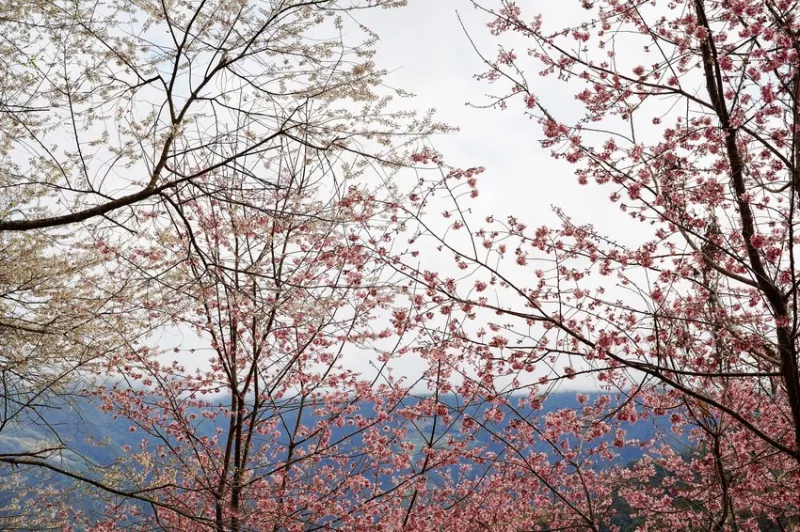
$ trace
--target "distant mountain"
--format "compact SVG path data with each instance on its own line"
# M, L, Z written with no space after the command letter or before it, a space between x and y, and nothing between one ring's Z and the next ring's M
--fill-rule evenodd
M0 454L19 453L57 444L50 435L56 431L69 449L50 459L55 465L89 476L94 475L97 467L106 468L129 454L128 448L137 449L144 435L139 431L130 432L131 422L100 411L96 399L72 397L40 412L41 417L24 419L7 426L0 432ZM497 425L496 430L503 430L513 418L520 415L533 420L541 420L546 414L564 409L575 409L580 411L583 407L574 393L556 393L548 396L538 411L526 406L515 407L516 413L507 407L504 412L504 420ZM633 423L621 423L619 427L625 430L627 439L646 441L660 433L677 446L689 445L685 438L676 438L668 433L669 424L663 416ZM362 441L355 428L346 424L333 429L332 440L348 440L344 449L356 449ZM441 396L439 400L475 419L482 419L489 406L485 404L464 409L458 396ZM226 419L220 416L214 421L205 419L198 426L198 436L213 436L219 428L226 432ZM420 432L409 431L409 438L417 444L417 452L422 453L424 438L428 438L433 427L431 420L418 426ZM642 449L632 445L618 450L617 465L624 465L641 457ZM503 453L504 445L483 432L474 446L486 446L490 452ZM55 475L44 480L52 487L63 489L74 487L73 480ZM92 501L78 498L75 507L86 512L98 511ZM554 460L558 457L547 443L535 445L535 451L544 452ZM374 404L362 403L357 412L364 416L374 415ZM302 422L312 426L317 420L308 409ZM296 421L296 414L290 411L284 418L289 427ZM379 480L388 487L392 485L392 477L387 476ZM588 403L594 402L598 394L588 394ZM31 475L29 479L30 483L43 481ZM613 432L602 439L610 442L613 438ZM476 468L472 473L473 478L482 473ZM218 399L220 406L228 401L223 397ZM439 422L436 435L441 435L442 426ZM283 437L287 435L279 423L278 427ZM603 463L598 467L609 467L615 463ZM412 405L420 399L411 399L406 406Z

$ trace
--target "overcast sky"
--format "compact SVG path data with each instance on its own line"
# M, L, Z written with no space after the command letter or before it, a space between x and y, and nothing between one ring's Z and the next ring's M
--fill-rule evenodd
M486 69L459 23L458 15L481 53L490 58L495 58L499 43L512 48L524 61L526 40L508 34L499 39L491 36L486 25L487 15L473 8L469 0L409 0L408 6L400 9L373 11L359 15L359 19L379 34L381 39L377 46L377 64L391 72L388 81L393 86L415 92L416 100L404 102L420 109L436 108L440 120L459 128L459 133L435 137L434 144L449 164L460 167L483 166L487 169L480 182L481 204L495 215L513 214L532 226L555 221L550 207L556 205L565 209L576 221L596 223L608 218L625 222L617 207L604 201L612 190L579 186L567 162L552 160L548 150L541 147L538 141L543 138L537 124L524 115L522 98L514 100L506 110L472 108L466 103L485 104L490 100L485 95L494 90L499 94L509 85L493 87L472 77ZM538 97L561 117L576 118L580 110L568 88L528 73ZM577 19L585 15L578 2L564 1L522 2L530 14L543 8L546 20L554 24ZM606 232L623 238L627 230L618 223L609 223Z

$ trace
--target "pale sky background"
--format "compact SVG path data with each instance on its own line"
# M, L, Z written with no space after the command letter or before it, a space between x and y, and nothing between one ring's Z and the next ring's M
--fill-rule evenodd
M591 222L602 226L615 236L624 237L627 229L619 223L630 220L606 200L612 189L593 186L580 186L572 173L574 168L566 162L553 160L548 150L538 144L543 137L536 123L524 115L524 105L521 98L513 99L506 110L472 108L467 102L482 105L488 102L487 93L502 93L509 88L508 83L499 83L495 87L472 76L487 70L459 24L458 13L476 46L485 57L494 59L499 43L514 49L523 64L534 64L526 57L526 48L531 42L508 33L497 39L490 35L486 24L489 20L486 14L473 8L469 0L409 0L407 7L389 10L376 10L359 14L357 18L381 36L377 48L377 65L390 71L387 81L392 86L415 92L417 98L403 102L422 110L435 107L439 120L459 128L459 132L434 138L432 143L449 164L459 167L484 166L487 170L479 179L480 203L495 215L514 214L529 225L541 225L555 220L551 206L561 207L578 222ZM564 118L577 118L581 110L563 84L536 76L533 68L526 74L540 100ZM521 2L525 13L543 12L552 24L585 19L586 13L575 0L540 0ZM500 2L484 1L487 6Z

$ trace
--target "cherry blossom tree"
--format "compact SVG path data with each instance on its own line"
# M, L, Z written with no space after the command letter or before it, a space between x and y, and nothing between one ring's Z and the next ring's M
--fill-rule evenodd
M777 0L731 1L691 0L574 2L586 12L568 25L551 24L531 7L505 0L472 4L487 15L489 30L500 42L496 56L475 47L487 68L476 76L496 91L485 106L531 117L531 135L559 161L571 165L580 184L593 187L626 216L631 238L610 237L600 221L580 220L556 208L557 224L528 228L522 217L500 212L477 218L478 172L450 167L433 150L418 154L418 161L437 170L406 212L418 222L411 239L419 249L430 244L454 260L453 273L425 270L409 259L398 267L419 281L425 301L447 316L459 351L471 350L477 357L454 355L451 364L498 404L509 401L507 391L529 390L533 398L549 383L590 375L608 390L625 397L625 408L607 408L594 419L628 420L667 415L673 431L688 434L693 449L682 453L665 442L650 442L645 457L633 467L609 473L600 489L587 488L581 505L564 497L545 519L550 527L580 526L596 530L606 525L616 497L645 525L657 529L749 530L768 525L785 530L797 526L800 452L800 377L798 373L797 270L795 266L800 112L797 3ZM445 226L415 214L420 205L444 205ZM554 94L572 94L583 115L574 121ZM578 474L582 468L565 458L563 467ZM628 446L623 429L613 445Z
M423 342L416 328L408 327L397 311L392 322L381 318L406 301L405 277L392 272L385 259L391 255L391 232L401 224L393 182L370 185L346 165L329 166L325 152L288 141L282 148L270 181L278 185L268 190L247 187L247 176L236 172L208 173L202 180L219 195L175 197L169 215L178 225L168 246L162 237L147 245L106 244L102 252L149 274L139 302L160 322L168 322L181 331L193 331L198 340L168 352L144 344L132 345L107 357L106 372L124 379L92 390L101 410L129 424L129 432L141 438L114 464L100 466L80 480L93 483L95 497L108 501L105 518L67 511L65 519L98 529L135 527L140 522L170 530L303 530L316 527L368 529L378 526L400 530L427 529L430 520L456 513L466 524L475 521L468 507L480 481L468 472L485 459L484 446L474 438L476 425L463 417L480 405L449 402L444 396L453 390L441 364L442 341ZM411 354L421 354L422 377L412 383L393 377L392 368ZM361 358L372 362L372 371L355 371L350 366ZM429 392L414 391L422 384Z
M390 101L406 93L380 89L384 73L373 62L375 35L354 20L360 9L398 7L405 2L390 0L355 2L281 0L232 2L3 2L0 95L2 142L0 224L3 261L0 337L5 413L1 431L14 419L40 419L50 435L34 448L0 454L0 461L14 468L29 467L75 480L93 493L134 500L171 516L235 529L245 506L252 515L252 488L243 502L245 478L254 467L264 468L268 454L251 463L256 435L295 409L320 401L321 390L352 390L355 376L332 367L339 359L319 346L327 343L358 351L374 336L367 326L385 293L361 284L360 277L375 280L344 227L371 221L369 194L355 185L368 174L389 191L392 172L403 163L405 146L446 127L411 111L392 111ZM89 393L97 383L110 389L103 400L120 407L123 395L149 391L163 414L150 423L183 418L183 400L201 409L199 394L224 392L230 399L230 424L221 447L199 442L186 425L182 434L173 426L157 425L168 446L184 436L190 442L168 456L184 465L185 483L156 491L151 482L143 492L125 470L69 467L68 455L76 451L41 414L54 398ZM216 355L202 377L172 366L154 338L169 327L188 327L207 341ZM46 502L54 522L68 523L75 515L52 510L53 492L30 496ZM309 452L299 444L285 457L277 447L269 451L293 468L294 455ZM228 451L218 468L208 467L220 448ZM189 313L204 309L208 322L198 323ZM331 437L324 430L312 432L309 442ZM128 408L133 428L142 419ZM196 467L206 468L206 479L194 475ZM34 523L31 516L20 515L17 523ZM192 356L191 366L207 362ZM17 491L17 481L3 486Z
M368 33L362 42L345 43L340 34L350 28L344 19L348 12L368 7L387 8L403 4L393 0L339 4L331 0L240 2L32 2L9 2L2 21L5 57L3 61L3 186L10 203L4 208L0 231L23 231L98 220L131 226L131 205L158 205L178 188L198 187L199 176L224 167L235 168L242 157L268 155L284 137L300 140L320 149L356 150L357 134L369 134L385 143L393 116L378 113L387 103L374 92L383 75L371 59L376 36ZM220 149L232 135L241 139L235 151ZM315 106L314 120L309 120L312 101ZM344 100L360 104L349 107Z
M402 466L404 428L390 424L388 413L398 408L408 389L393 386L391 378L380 370L370 383L343 366L343 358L363 356L377 348L372 344L389 339L389 333L375 325L376 312L393 300L392 288L362 244L361 225L368 223L376 229L378 203L369 191L356 187L346 175L340 175L339 189L325 189L339 169L327 167L323 156L305 144L290 150L291 142L283 148L272 180L277 186L268 190L248 188L242 172L208 174L203 181L226 199L176 196L172 214L182 224L169 258L163 255L163 242L156 242L151 250L132 250L149 271L155 266L170 273L158 281L180 289L151 304L154 313L165 313L183 330L192 329L202 343L197 347L177 347L174 364L165 363L159 351L143 348L109 359L110 368L123 364L126 382L97 390L103 409L130 420L132 431L143 433L129 480L158 501L152 519L166 528L185 529L206 524L214 530L240 530L301 527L331 519L358 519L351 506L381 490L380 472ZM178 362L209 357L208 368L188 369ZM189 301L185 306L170 301L172 297ZM401 349L402 337L396 338L394 350ZM206 424L215 428L204 435Z
M53 416L68 408L70 400L86 383L86 377L102 369L107 357L147 334L158 321L144 317L134 277L121 275L111 284L108 276L113 266L92 243L79 242L66 234L48 234L0 233L0 384L0 462L12 467L3 467L0 494L6 502L2 506L10 511L0 514L0 528L12 529L22 525L48 527L48 521L24 501L33 496L29 491L32 476L38 475L30 465L59 458L71 448L62 427L53 423ZM53 485L44 486L53 478L44 479L35 496L47 500L59 491Z

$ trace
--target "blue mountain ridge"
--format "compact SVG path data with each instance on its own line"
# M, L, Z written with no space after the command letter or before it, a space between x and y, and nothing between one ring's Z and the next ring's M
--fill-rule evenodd
M55 442L47 435L55 430L69 449L49 459L55 465L91 477L96 474L97 467L107 467L125 457L129 452L126 448L137 449L144 435L140 431L130 432L130 420L99 411L97 398L72 397L40 412L40 417L10 424L0 431L0 454L17 453ZM575 393L561 392L548 395L538 411L524 406L512 412L510 407L504 407L504 420L491 429L501 432L513 418L523 416L532 420L540 420L549 413L564 409L574 409L580 411L583 407ZM666 415L632 423L622 422L618 425L625 430L627 439L646 441L661 433L664 440L679 448L688 448L689 444L687 438L671 435ZM357 450L363 440L354 427L346 424L333 429L332 441L345 440L344 451ZM458 396L439 396L439 401L475 419L482 419L489 405L483 404L464 408ZM432 418L409 430L408 437L415 445L415 453L420 456L433 428ZM28 481L66 490L75 487L75 481L59 475L47 475L40 477L32 471ZM220 427L224 438L227 430L225 417L217 417L215 421L204 419L197 424L197 435L212 437ZM643 451L634 444L618 450L617 462L599 464L598 468L627 464L640 458ZM484 431L480 431L480 436L471 446L485 446L488 452L504 453L504 443ZM541 442L529 451L545 453L551 461L560 459L548 443ZM78 499L75 507L89 513L100 511L89 498ZM366 402L358 405L357 413L367 418L374 415L374 404ZM297 413L290 408L284 418L286 426L292 426L297 420ZM301 422L309 426L316 422L312 409L307 409ZM395 484L391 475L383 475L377 480L385 489ZM443 443L443 426L440 421L433 438ZM281 434L278 444L289 441L283 425L279 424ZM458 466L451 466L449 470L439 471L437 475L455 474ZM473 479L484 472L475 467L469 474ZM586 394L590 404L601 394ZM613 438L613 431L599 440L610 442ZM221 396L214 402L225 406L227 399ZM407 401L404 406L409 406L422 399L418 397ZM267 443L255 441L256 448ZM4 513L0 507L0 518Z

